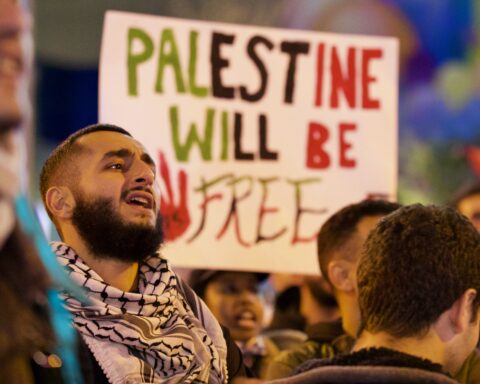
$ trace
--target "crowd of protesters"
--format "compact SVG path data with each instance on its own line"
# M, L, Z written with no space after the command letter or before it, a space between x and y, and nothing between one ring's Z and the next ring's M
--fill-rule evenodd
M320 268L313 276L290 277L298 282L277 293L273 317L264 293L275 277L263 272L216 270L193 270L185 282L160 252L164 238L155 160L127 130L114 125L96 124L75 132L56 147L43 166L39 188L46 209L61 239L51 245L51 252L68 273L64 281L55 279L41 254L45 251L21 224L18 199L21 195L23 123L27 114L19 101L28 62L20 41L29 28L29 15L16 0L0 0L0 305L0 382L27 384L72 382L68 378L78 361L77 383L255 383L271 381L278 383L417 383L480 383L480 357L477 349L480 327L480 187L475 185L460 191L449 206L403 205L381 200L364 200L345 206L326 220L317 236L317 254ZM51 294L58 288L69 316L62 321L76 336L77 344L65 345ZM73 355L64 351L74 345ZM74 293L77 286L82 288L82 294ZM59 372L67 366L71 372Z

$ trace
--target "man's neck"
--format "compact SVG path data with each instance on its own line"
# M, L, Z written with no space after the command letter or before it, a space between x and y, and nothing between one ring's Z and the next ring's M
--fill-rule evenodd
M430 360L431 362L443 365L445 354L445 350L438 336L431 331L420 337L415 337L397 338L385 332L371 333L367 331L363 331L360 336L356 341L354 347L352 348L352 352L367 348L378 348L382 347L391 349L421 358Z
M138 270L139 266L137 262L128 262L108 257L102 257L102 255L95 255L91 253L87 245L81 239L76 236L69 236L63 241L74 249L78 256L103 279L106 283L126 292L136 291L138 286Z
M340 314L342 321L342 326L345 332L351 337L355 340L360 324L360 312L357 301L356 297L352 294L337 293L336 298L339 306Z
M123 291L128 292L136 291L138 287L138 263L134 262L126 262L113 259L91 258L90 257L86 258L83 256L79 255L97 274L101 276L106 283Z

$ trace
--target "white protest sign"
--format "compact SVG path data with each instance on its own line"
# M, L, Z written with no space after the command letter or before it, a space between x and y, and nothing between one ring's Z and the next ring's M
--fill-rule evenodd
M168 244L162 251L176 266L318 274L315 239L321 224L339 208L370 196L381 196L395 200L397 184L397 114L398 44L395 39L264 28L187 20L110 11L105 17L100 66L100 121L118 125L130 131L147 149L157 162L163 196L161 210L164 217Z

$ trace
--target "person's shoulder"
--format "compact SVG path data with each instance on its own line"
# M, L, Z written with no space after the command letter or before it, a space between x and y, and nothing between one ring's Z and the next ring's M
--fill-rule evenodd
M315 358L319 358L332 357L335 353L334 349L330 343L324 343L313 340L307 340L289 350L282 351L279 355L282 355L286 359L291 359L294 363L302 362L309 359Z
M401 383L405 384L416 383L447 384L454 384L459 382L444 374L417 368L407 367L373 366L359 366L355 365L349 366L327 365L322 365L285 378L273 381L276 384L303 384L312 383L349 384L360 383L369 384L392 383Z
M280 349L276 343L270 337L263 335L258 335L265 347L266 353L266 354L270 356L277 355L280 351Z
M295 369L295 368L309 360L330 357L335 354L333 347L328 343L322 343L312 340L307 340L290 349L284 350L279 352L272 361L269 366L267 374L267 379L274 379L289 376Z

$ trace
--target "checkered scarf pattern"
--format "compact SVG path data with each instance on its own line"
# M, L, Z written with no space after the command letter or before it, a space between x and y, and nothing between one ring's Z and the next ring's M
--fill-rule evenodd
M139 267L139 292L124 292L104 282L101 277L85 264L72 248L63 243L51 243L60 263L66 267L72 279L85 288L91 301L87 307L66 293L66 307L72 312L75 326L91 350L110 383L224 383L229 379L226 367L226 345L220 326L206 306L176 275L169 266L166 260L154 255L146 259Z

